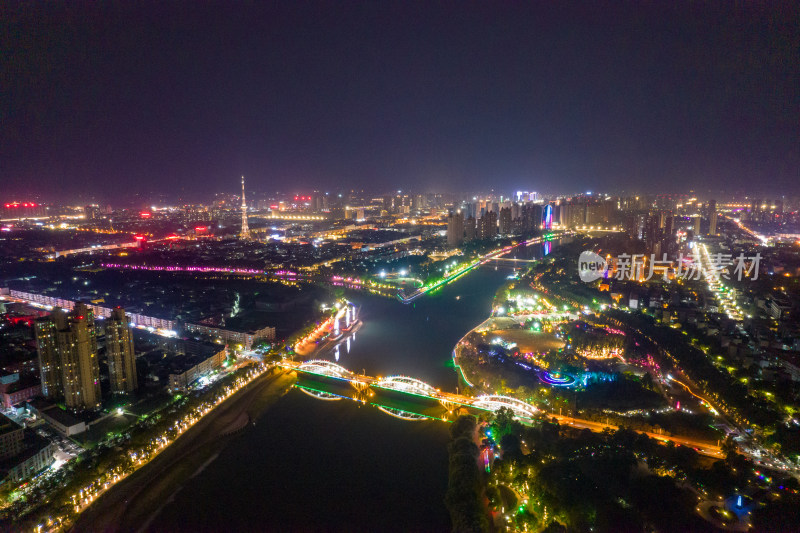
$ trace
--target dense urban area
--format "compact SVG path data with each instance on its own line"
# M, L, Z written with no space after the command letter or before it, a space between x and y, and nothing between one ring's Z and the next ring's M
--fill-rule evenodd
M84 518L113 521L115 492L129 491L177 467L158 456L184 457L211 435L226 436L246 429L253 414L234 404L269 389L295 387L321 400L348 398L373 405L408 424L450 422L449 486L444 499L455 531L709 530L796 529L800 464L800 343L798 206L797 199L697 199L693 194L626 197L587 193L566 197L520 191L512 195L395 194L370 197L356 191L246 197L243 178L241 195L219 195L208 206L155 204L143 210L91 205L77 207L16 200L2 206L0 285L3 424L3 516L7 524L48 531L81 529ZM491 300L491 314L463 334L453 348L451 364L459 385L444 391L412 376L372 377L337 364L342 346L371 325L359 301L378 298L411 309L484 268L507 273ZM207 424L203 438L192 427Z

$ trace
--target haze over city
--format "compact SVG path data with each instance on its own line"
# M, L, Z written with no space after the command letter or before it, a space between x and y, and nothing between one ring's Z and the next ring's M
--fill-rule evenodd
M236 192L232 179L245 174L255 190L367 188L379 193L396 189L442 192L451 189L533 189L566 194L598 189L647 193L691 189L745 191L756 182L772 192L797 191L800 163L800 71L798 65L798 14L796 4L656 3L640 5L567 3L515 5L463 4L254 4L231 9L222 3L38 4L9 2L2 7L3 53L0 149L5 193L49 199L76 196L71 184L84 183L101 202L122 191L173 195L195 201L210 192Z

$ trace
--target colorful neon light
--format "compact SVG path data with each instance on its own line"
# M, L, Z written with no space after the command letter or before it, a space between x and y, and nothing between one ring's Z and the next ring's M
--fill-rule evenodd
M543 371L539 373L539 379L543 382L549 385L554 386L571 386L575 384L576 380L572 377L568 375L557 372L551 373L547 371Z

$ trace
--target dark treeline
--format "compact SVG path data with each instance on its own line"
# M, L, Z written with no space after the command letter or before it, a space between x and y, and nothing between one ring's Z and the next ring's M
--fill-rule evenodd
M479 453L478 447L475 443L475 437L477 429L477 419L467 414L458 418L451 427L451 441L449 445L449 484L445 499L446 505L450 514L454 533L477 533L489 531L487 513L482 503L483 487L482 473L478 465Z

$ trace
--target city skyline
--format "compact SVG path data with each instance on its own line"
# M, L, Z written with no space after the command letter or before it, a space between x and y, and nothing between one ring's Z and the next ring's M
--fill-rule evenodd
M600 189L557 192L548 188L533 190L529 187L519 190L488 187L471 190L431 190L423 188L415 189L367 188L312 188L301 186L288 186L281 189L248 189L246 206L248 211L265 209L269 200L282 201L294 201L299 206L312 201L316 197L346 202L348 198L374 202L386 197L414 197L441 198L444 202L461 201L473 201L491 198L507 201L520 201L519 194L535 194L538 202L581 198L590 199L639 197L655 201L659 199L692 199L704 202L712 200L744 205L756 201L764 203L777 202L792 203L800 197L800 193L794 194L788 191L769 192L760 187L755 186L733 191L698 187L670 192L665 191L648 193L629 189L607 190ZM113 194L102 195L90 190L75 190L73 196L49 196L46 192L21 196L7 191L0 199L0 207L20 209L65 206L95 209L99 212L102 208L125 209L160 209L190 205L205 206L226 202L240 202L242 197L240 177L229 181L236 184L236 189L222 187L230 183L220 183L220 189L192 195L159 191L138 191L128 196ZM230 207L240 209L242 205L230 203ZM276 204L271 202L269 208Z

